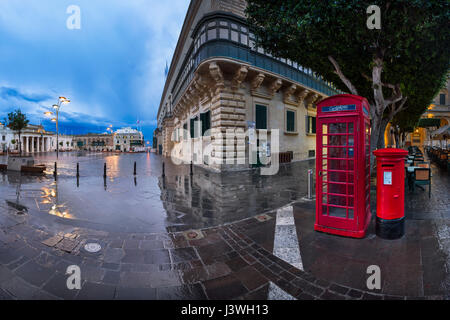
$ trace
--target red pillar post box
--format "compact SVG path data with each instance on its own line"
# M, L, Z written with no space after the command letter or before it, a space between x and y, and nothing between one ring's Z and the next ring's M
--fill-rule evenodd
M315 230L339 235L360 238L364 237L371 216L370 209L370 128L369 105L366 99L357 95L344 94L330 97L323 100L317 105L316 150L316 221L314 226Z
M385 149L378 149L373 152L377 159L377 206L376 229L376 234L380 237L386 239L396 239L402 237L404 233L404 203L405 175L404 160L408 152L401 149L387 148Z

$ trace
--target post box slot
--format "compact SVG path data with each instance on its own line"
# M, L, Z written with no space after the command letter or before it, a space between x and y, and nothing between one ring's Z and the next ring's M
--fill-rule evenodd
M394 167L394 165L392 164L383 164L382 167Z

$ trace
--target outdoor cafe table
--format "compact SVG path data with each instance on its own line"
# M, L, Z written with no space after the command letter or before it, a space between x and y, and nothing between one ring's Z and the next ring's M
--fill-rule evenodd
M417 166L406 166L405 164L405 167L407 171L406 180L407 178L407 183L409 190L412 190L412 186L413 180L414 170L417 168L421 168Z
M420 168L422 167L414 166L408 166L406 167L409 174L410 173L414 173L414 171L416 168Z

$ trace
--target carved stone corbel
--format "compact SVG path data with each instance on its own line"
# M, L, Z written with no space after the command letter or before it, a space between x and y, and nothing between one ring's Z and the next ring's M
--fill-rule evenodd
M266 76L262 73L260 73L252 80L251 85L251 89L252 91L256 91L261 85L265 77Z
M297 88L298 87L294 84L293 84L287 88L284 92L284 100L288 102L292 100L292 96L296 90Z
M209 65L209 71L212 78L215 82L217 88L223 88L224 86L224 77L219 65L215 62L211 62Z
M325 98L325 96L319 95L318 95L316 99L312 102L313 104L314 109L318 103Z
M305 97L310 93L310 90L306 89L304 89L298 94L297 98L299 107L300 105L301 107L301 105L304 101Z
M272 96L276 95L275 94L279 89L282 85L282 80L279 78L278 78L273 81L272 82L269 87L269 94Z
M316 93L312 92L305 100L307 108L308 108L312 107L313 103L318 97L319 95Z
M247 75L248 71L248 68L244 66L242 66L237 69L232 81L231 88L232 86L232 90L238 90L241 84L245 79Z

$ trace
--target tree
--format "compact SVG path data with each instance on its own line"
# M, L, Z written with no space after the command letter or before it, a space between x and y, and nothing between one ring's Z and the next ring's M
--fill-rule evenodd
M369 101L372 124L372 133L371 140L372 150L383 146L384 142L383 135L386 124L407 107L407 102L411 94L418 94L425 88L432 91L437 90L449 68L450 54L449 17L450 13L448 0L398 0L394 1L378 0L328 0L318 1L296 0L248 0L247 15L251 27L256 36L257 45L263 47L274 56L288 58L318 73L325 79L334 83L338 89L366 97ZM377 5L381 10L381 29L369 29L366 24L369 16L366 12L370 5Z
M22 154L21 139L21 134L23 129L26 128L29 123L29 119L26 119L26 115L22 113L20 109L17 109L17 110L8 114L7 119L5 119L6 126L17 133L18 134L19 148L19 152L21 156Z
M394 130L394 134L396 138L396 142L397 147L403 147L404 145L406 133L413 132L417 125L421 116L425 111L439 91L446 83L448 77L444 76L439 84L434 88L429 86L425 86L416 91L409 92L407 101L402 111L398 113L392 118L391 123ZM420 83L413 85L417 88L420 88ZM414 79L418 82L422 80L419 79ZM426 75L423 79L427 80Z

